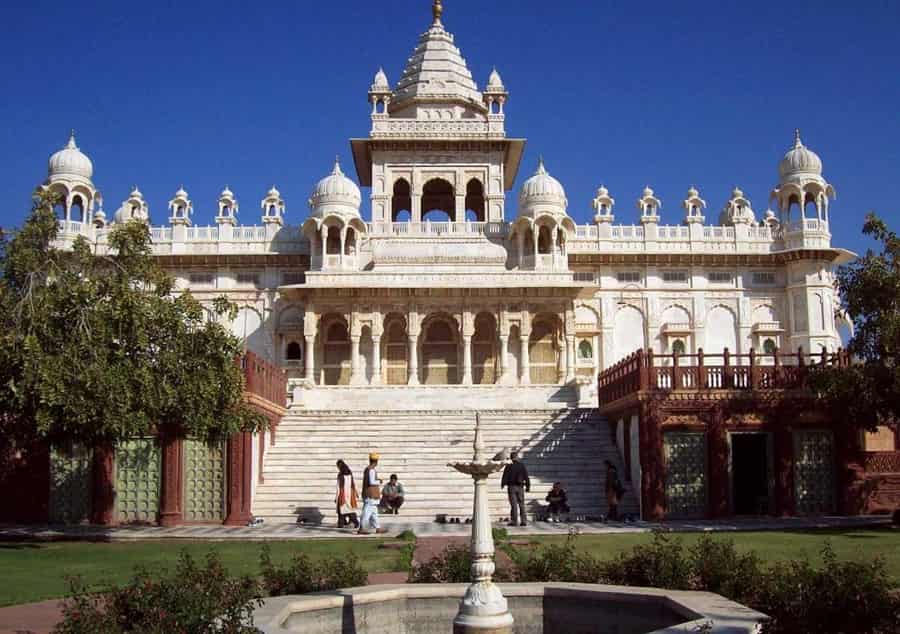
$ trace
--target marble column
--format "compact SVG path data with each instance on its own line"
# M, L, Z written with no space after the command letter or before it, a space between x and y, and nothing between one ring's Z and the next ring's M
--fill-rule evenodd
M373 335L372 342L373 340L372 364L373 364L371 384L373 385L379 385L382 383L381 368L381 335Z
M315 371L314 365L315 349L315 335L307 335L305 338L306 345L305 346L305 378L309 381L315 383L314 371Z
M499 338L500 342L499 359L500 357L500 375L497 382L502 383L508 381L509 365L508 349L509 335L501 334Z
M519 381L521 385L530 385L530 367L529 344L529 335L520 335L520 350L521 364Z
M465 335L463 338L463 367L462 384L467 385L471 385L473 382L472 369L472 336Z
M408 385L419 385L418 368L418 335L409 334L408 376Z
M567 383L575 380L576 374L576 361L575 336L566 336L566 369L565 380Z
M359 370L360 362L360 346L361 336L351 336L351 368L350 385L358 385L362 383Z

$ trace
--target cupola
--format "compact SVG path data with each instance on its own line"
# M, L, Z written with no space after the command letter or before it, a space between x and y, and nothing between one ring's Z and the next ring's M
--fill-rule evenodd
M169 201L168 206L170 213L170 224L175 225L180 224L189 226L191 223L190 215L191 217L193 210L192 204L183 186L180 186L176 192L172 200Z
M359 187L342 172L338 158L336 158L332 172L317 183L309 199L309 205L311 212L311 216L320 217L331 214L347 216L359 216L359 210L361 203L361 193Z
M261 202L261 208L263 212L262 220L264 224L274 223L275 224L282 224L285 211L285 204L278 189L273 185Z
M750 202L744 195L744 193L739 187L735 186L733 190L730 198L725 205L720 216L720 225L731 226L741 224L755 224L755 215Z
M611 223L614 221L613 208L615 204L615 200L610 195L608 190L605 186L601 185L597 191L597 194L592 203L593 208L595 211L594 222L599 224L602 223Z
M779 174L782 182L805 178L821 179L823 168L821 159L816 153L808 149L802 142L798 128L795 132L794 146L787 152L779 165Z
M536 172L522 184L519 196L519 216L537 217L540 213L549 213L553 215L566 215L567 201L565 190L559 181L550 175L546 169L542 158L540 158Z
M789 231L798 230L820 232L824 235L828 233L829 213L829 200L836 198L836 192L823 176L823 165L819 156L804 145L800 136L800 131L796 129L793 147L786 153L779 165L780 184L772 191L770 199L777 201L780 223ZM800 222L806 220L820 221L807 224Z
M236 218L239 208L239 204L230 188L226 185L219 197L218 202L218 214L215 221L219 224L229 224L234 225L236 222Z
M91 161L77 146L73 130L66 146L55 153L50 157L48 165L48 178L51 183L57 180L80 180L90 184L93 173L93 165Z
M700 193L696 187L692 186L688 190L686 198L682 204L685 211L685 221L687 224L696 223L703 224L705 221L704 211L707 206L706 202L700 197Z
M145 222L149 222L149 207L138 187L135 185L128 197L114 214L114 222L120 224L132 220L141 220Z
M504 115L504 110L505 104L508 98L508 93L497 70L493 69L489 76L485 90L483 94L485 105L487 106L489 115Z
M638 199L637 206L641 213L641 223L655 222L659 222L659 210L663 203L655 196L654 192L648 185L643 190L641 198Z

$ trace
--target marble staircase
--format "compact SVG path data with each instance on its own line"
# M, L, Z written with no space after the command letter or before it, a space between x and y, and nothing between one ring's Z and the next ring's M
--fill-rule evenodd
M269 523L335 523L335 461L341 457L352 467L359 487L370 450L381 454L379 476L386 482L390 473L397 473L406 490L406 501L398 516L382 515L384 522L433 522L439 513L463 519L471 516L473 491L471 479L448 468L446 463L471 459L475 420L473 410L383 411L308 410L292 408L279 426L276 444L267 449L263 470L264 482L258 485L252 508L254 514ZM606 512L603 490L604 460L609 459L625 473L606 421L590 409L560 408L547 403L544 408L491 410L481 412L485 441L492 453L505 448L518 448L532 478L532 492L525 498L531 520L555 480L564 482L573 514L595 516ZM505 491L501 491L499 473L490 482L490 506L493 519L508 517L509 509ZM636 498L628 482L621 512L638 513Z

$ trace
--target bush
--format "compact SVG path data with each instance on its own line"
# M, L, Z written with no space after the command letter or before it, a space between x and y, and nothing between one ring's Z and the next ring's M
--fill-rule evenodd
M222 633L227 634L246 634L259 632L253 625L252 611L261 604L258 583L249 576L231 577L214 553L207 554L205 566L201 567L186 553L182 551L174 575L152 574L141 568L124 588L108 588L98 593L76 578L71 581L71 596L63 605L63 619L53 631L57 634L116 634L122 632L153 634L180 632L192 634Z
M342 558L327 558L316 563L303 553L295 554L288 565L283 568L272 563L270 550L267 545L262 548L260 559L263 587L268 596L279 596L317 592L363 586L367 584L368 575L354 553Z
M766 573L764 582L760 585L758 599L750 605L772 617L762 630L767 634L785 634L795 632L816 632L820 634L841 634L849 632L864 634L888 634L900 631L900 600L890 594L890 581L882 559L870 563L838 562L830 545L826 544L823 550L823 568L816 570L805 560L776 564Z
M514 579L520 582L553 581L588 583L597 583L605 580L603 569L600 562L587 553L577 553L575 538L569 537L563 546L553 545L525 555L514 555L513 560L515 564Z
M608 583L633 586L644 586L685 590L690 589L691 562L685 553L683 545L680 540L672 538L663 532L656 531L651 544L635 546L630 553L623 553L613 560L602 565L602 577Z
M471 556L468 546L456 545L450 545L440 554L435 556L429 561L419 565L412 565L408 579L409 583L468 583L471 579Z
M738 552L732 540L715 541L709 535L704 535L690 548L689 561L691 572L689 583L691 589L717 593L742 603L751 603L763 580L763 573L759 559L754 553L743 554Z
M396 539L403 541L408 541L415 542L417 538L415 534L412 530L407 529L403 531L397 535Z

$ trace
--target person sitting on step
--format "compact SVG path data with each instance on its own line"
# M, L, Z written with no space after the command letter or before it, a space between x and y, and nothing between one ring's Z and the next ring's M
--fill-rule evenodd
M567 494L561 482L555 482L552 488L545 498L549 505L547 519L550 522L559 522L559 517L560 513L569 513L570 509L567 503Z
M404 501L405 493L403 485L399 483L397 474L391 474L388 483L382 489L381 494L380 509L386 513L398 515L397 514Z

